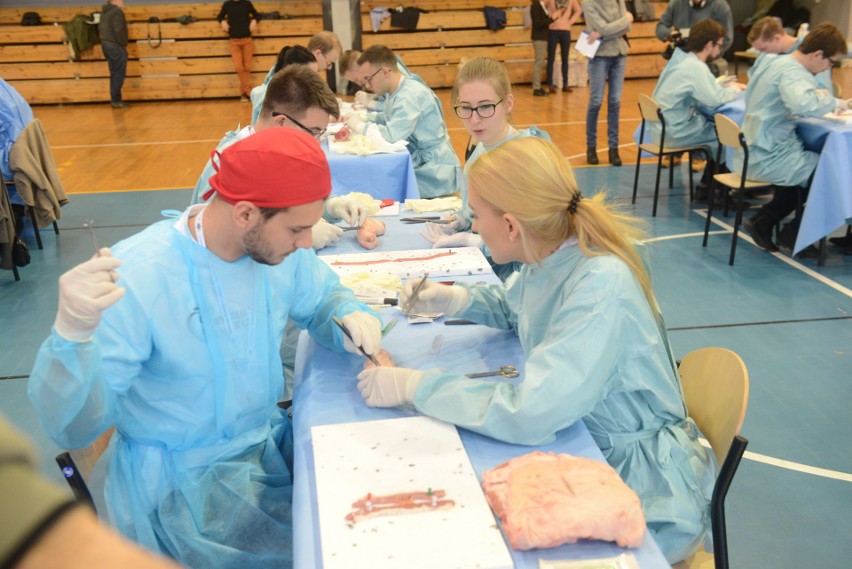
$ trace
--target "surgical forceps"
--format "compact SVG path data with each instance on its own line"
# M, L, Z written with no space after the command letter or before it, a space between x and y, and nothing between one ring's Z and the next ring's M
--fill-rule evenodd
M519 372L517 370L514 366L501 366L499 370L495 371L487 372L466 374L466 377L471 378L478 378L494 376L502 376L506 378L514 378L519 376Z

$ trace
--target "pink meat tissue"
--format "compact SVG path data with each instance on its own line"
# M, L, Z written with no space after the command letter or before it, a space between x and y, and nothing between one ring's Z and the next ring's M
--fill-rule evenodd
M544 453L536 451L513 459L483 473L483 485L488 503L501 520L512 547L517 550L553 547L583 539L594 539L612 541L623 547L639 547L643 539L646 526L639 498L621 479L612 467L605 463L564 454Z

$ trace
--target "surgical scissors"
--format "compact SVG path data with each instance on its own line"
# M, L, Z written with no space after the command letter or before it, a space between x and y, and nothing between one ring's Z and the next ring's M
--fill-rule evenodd
M487 372L466 374L466 377L471 378L478 378L494 376L502 376L508 378L514 378L519 376L519 372L517 370L515 366L509 366L501 366L499 370L495 371Z

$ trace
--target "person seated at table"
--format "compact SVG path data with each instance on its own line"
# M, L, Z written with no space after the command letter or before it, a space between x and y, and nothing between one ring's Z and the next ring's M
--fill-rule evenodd
M407 141L412 160L420 197L425 198L444 196L458 192L461 174L461 166L449 139L440 101L432 91L420 81L405 76L398 66L398 59L393 51L383 45L373 45L363 52L358 61L360 72L366 85L378 96L387 95L380 112L368 115L365 121L356 111L345 118L347 126L356 132L364 133L369 125L376 124L381 135L388 143Z
M293 321L324 346L337 351L376 353L381 343L380 321L311 250L311 229L321 215L332 185L328 162L318 142L306 133L270 128L235 143L217 156L218 171L211 179L211 201L189 207L178 220L163 220L67 271L59 280L59 305L53 329L39 351L28 384L28 393L46 433L62 448L83 448L113 425L105 484L105 500L110 519L123 535L194 569L292 566L292 529L291 516L293 447L291 423L276 404L282 383L278 349L285 323ZM339 317L350 331L351 341L333 323Z
M451 98L456 116L460 118L469 134L478 141L473 152L466 162L461 180L462 208L459 213L448 217L449 224L427 223L424 237L432 243L434 248L470 246L480 246L501 281L520 268L519 263L495 264L480 236L471 232L472 219L468 203L467 173L481 155L508 140L520 137L533 136L550 139L546 132L534 126L519 130L510 123L515 101L509 76L504 64L494 59L485 57L477 57L467 62L460 70L454 82Z
M0 172L5 180L13 180L13 174L9 161L12 146L17 140L24 129L35 117L30 106L17 90L0 77Z
M307 132L316 138L321 137L328 125L330 116L339 116L339 107L336 98L320 75L304 65L289 65L275 75L268 85L259 117L256 123L235 131L228 132L215 149L220 153L234 143L255 133L274 127L283 127ZM339 240L343 233L342 228L333 225L342 220L351 226L360 226L367 215L367 210L360 201L344 196L336 196L327 200L323 220L319 221L312 231L314 247L319 249ZM211 188L209 181L216 171L211 157L205 166L196 184L191 201L192 204L200 203Z
M756 69L771 56L789 54L796 50L804 39L805 35L794 37L787 34L780 20L775 17L767 16L754 23L748 32L747 39L753 48L761 53L753 63L747 73L750 78ZM833 91L831 70L828 69L816 75L817 82L826 90Z
M503 285L445 285L430 282L417 296L412 311L440 312L517 333L527 358L523 378L519 383L467 378L456 371L433 369L425 371L388 366L367 368L358 375L358 387L370 407L413 406L418 412L512 444L539 445L553 441L557 432L582 419L610 464L640 497L648 527L670 563L685 558L698 548L709 533L709 504L715 477L715 462L710 451L698 443L700 432L688 417L679 381L647 270L635 243L641 238L636 219L615 211L602 194L583 197L567 160L553 143L534 137L512 139L482 155L469 172L469 197L474 229L482 236L497 263L521 262L524 266ZM412 300L412 280L404 286L400 302Z
M331 70L338 61L342 52L342 48L340 40L334 32L328 31L320 31L313 35L308 42L307 47L316 58L320 72Z
M816 75L838 64L847 51L846 41L839 29L833 24L827 22L815 26L793 53L776 57L762 64L755 72L750 80L745 99L745 116L742 128L749 150L748 178L771 183L775 186L773 198L752 217L744 220L743 226L759 247L768 251L779 251L772 239L772 228L797 209L799 191L803 204L808 192L811 178L819 159L819 154L805 149L796 131L796 119L803 117L819 117L835 109L837 103L833 95L819 85L815 79ZM781 230L778 246L793 250L800 222L800 216L797 211L793 220ZM742 155L738 151L735 155L735 170L741 171Z
M304 65L316 72L318 71L318 66L316 58L306 47L300 46L285 46L279 53L275 64L270 71L265 81L260 85L252 89L250 93L250 98L252 106L252 113L251 124L255 124L258 120L263 101L267 88L268 83L271 79L273 75L285 67L292 64Z
M720 84L712 74L706 63L719 57L726 32L723 26L714 20L706 19L697 23L692 27L684 49L676 48L661 74L652 95L653 99L659 104L666 123L666 147L703 146L707 148L707 162L696 192L696 199L701 200L705 198L711 185L718 145L712 114L720 106L738 96L745 86L738 83ZM653 121L649 126L649 132L655 143L660 144L661 124Z
M356 90L355 94L354 102L359 105L363 106L370 111L381 111L387 94L379 96L371 92L369 87L365 83L364 78L360 72L360 67L357 62L362 52L355 50L347 50L341 58L341 65L345 69L344 76L350 83L357 85L360 90ZM400 57L396 55L397 67L402 75L409 79L414 79L422 83L428 87L419 75L411 72Z

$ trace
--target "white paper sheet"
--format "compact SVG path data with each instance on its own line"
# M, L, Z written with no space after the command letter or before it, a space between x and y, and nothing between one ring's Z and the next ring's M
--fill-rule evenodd
M512 560L455 427L426 417L413 417L313 427L312 434L323 565L324 569L381 568L512 568ZM346 517L353 509L351 504L371 493L374 497L407 492L422 492L428 489L446 491L444 498L456 502L452 508L440 510L423 509L410 513L363 519L354 524L346 523Z
M421 277L428 272L431 277L444 277L487 274L491 274L491 268L486 258L477 247L464 247L462 248L449 248L340 254L336 255L323 255L319 257L341 276L365 272L388 273L404 278ZM388 234L384 239L392 239L392 235Z
M582 31L574 46L576 50L590 59L594 58L597 51L601 43L601 39L600 38L591 43L588 42L589 34L587 31Z

